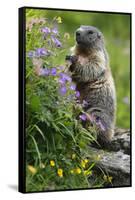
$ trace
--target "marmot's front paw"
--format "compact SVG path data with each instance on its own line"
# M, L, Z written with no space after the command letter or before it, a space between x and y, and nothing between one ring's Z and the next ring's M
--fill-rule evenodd
M78 57L76 55L72 56L71 55L67 55L65 59L67 61L69 61L73 64L77 61Z

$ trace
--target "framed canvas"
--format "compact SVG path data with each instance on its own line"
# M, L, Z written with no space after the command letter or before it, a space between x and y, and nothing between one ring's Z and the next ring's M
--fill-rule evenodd
M19 191L25 193L36 192L59 191L124 187L131 187L131 89L131 13L104 12L45 8L24 7L19 9Z

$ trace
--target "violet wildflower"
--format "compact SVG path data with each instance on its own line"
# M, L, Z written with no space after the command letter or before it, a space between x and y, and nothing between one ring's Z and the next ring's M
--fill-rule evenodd
M51 71L51 75L56 76L57 71L56 68L52 68Z
M80 92L78 91L76 91L75 95L76 97L80 97Z
M73 81L72 80L71 77L65 74L65 79L69 82Z
M34 52L33 51L29 51L31 52L28 52L28 57L31 58L34 56Z
M44 76L48 76L50 72L50 70L46 68L41 68L39 74L39 75Z
M59 91L62 96L66 94L67 90L65 86L62 86Z
M71 84L70 87L71 90L75 90L76 89L76 85L75 84Z
M59 72L59 75L62 79L65 75L65 74L61 72L60 74Z
M57 35L58 35L58 31L57 27L55 27L52 29L52 33L56 34Z
M62 85L64 85L66 82L66 80L62 78L59 78L58 82Z
M79 114L79 118L83 121L86 121L87 119L86 115L84 114L80 115Z
M47 56L48 54L46 49L44 48L37 48L36 51L36 56L38 57L43 56Z
M105 124L101 121L100 117L97 116L95 119L96 126L97 124L101 129L101 130L105 131L106 129Z
M62 45L60 41L54 36L52 35L51 37L52 41L55 45L57 47L62 47Z
M62 80L66 82L66 81L71 82L72 81L71 77L66 74L61 72L59 75Z
M44 34L49 34L51 31L49 27L43 27L42 29L41 27L41 32L46 33Z

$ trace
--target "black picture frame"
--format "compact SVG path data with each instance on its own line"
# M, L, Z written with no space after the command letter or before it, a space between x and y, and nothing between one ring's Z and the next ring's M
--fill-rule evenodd
M19 75L18 73L19 81L19 89L18 93L19 97L18 96L19 102L19 142L18 140L19 148L18 146L19 152L19 159L18 157L19 163L19 171L18 188L19 192L23 193L44 192L63 191L78 190L81 188L77 189L55 190L35 191L31 192L26 192L26 169L25 165L26 159L26 144L25 129L26 113L26 109L25 105L26 95L25 90L26 90L25 86L26 80L25 76L26 74L25 67L26 69L26 9L33 9L50 10L54 11L58 10L66 12L67 11L83 12L96 13L116 14L120 14L129 15L130 17L130 134L130 157L130 183L129 185L117 186L113 186L113 188L127 187L131 187L132 185L132 115L131 117L132 111L132 13L117 12L103 11L99 11L79 10L52 8L32 7L21 7L23 8L19 8ZM84 190L97 189L103 189L112 188L110 187L104 187L100 188L85 188L86 189ZM81 190L85 189L83 188Z

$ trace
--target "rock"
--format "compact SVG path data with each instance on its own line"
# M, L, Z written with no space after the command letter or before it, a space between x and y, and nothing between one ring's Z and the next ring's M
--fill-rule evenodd
M95 172L99 174L101 174L101 170L102 171L106 172L104 173L112 177L112 179L111 183L105 183L105 186L131 186L131 170L130 166L131 162L130 158L131 154L130 130L120 129L116 129L115 132L114 136L111 143L105 150L93 147L91 147L93 152L98 155L99 155L101 159L96 163Z
M122 150L125 152L123 153L130 154L130 148L131 150L130 146L131 147L130 141L131 143L130 136L130 130L120 129L116 128L118 129L115 129L115 133L110 146L110 150L115 151Z

